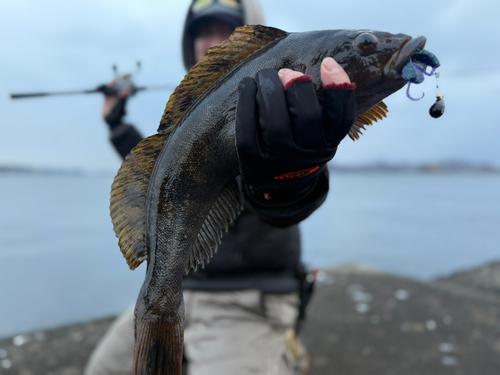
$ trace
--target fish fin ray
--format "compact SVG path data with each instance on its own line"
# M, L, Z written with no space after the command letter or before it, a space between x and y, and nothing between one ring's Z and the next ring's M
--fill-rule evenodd
M115 233L119 240L120 249L131 269L137 268L142 262L148 258L144 235L145 231L146 211L145 206L149 180L156 160L169 133L165 132L153 135L140 142L126 158L115 177L112 187L110 205L110 212Z
M381 101L364 113L356 117L356 118L348 134L353 141L358 140L363 133L362 133L361 129L366 130L365 126L373 125L373 122L383 121L383 118L387 117L388 109L387 105L382 101Z
M193 67L180 84L174 91L170 97L162 117L158 131L161 132L169 129L173 129L178 126L178 121L192 104L217 81L243 60L261 48L278 39L284 38L288 33L279 29L257 25L247 25L236 29L229 39L218 46L209 49L199 62Z
M242 204L241 195L237 182L234 179L225 186L207 216L199 232L195 243L192 247L187 268L186 273L191 269L196 269L200 264L203 268L217 250L218 244L220 244L223 232L227 231L230 224L235 220L237 216L243 208Z

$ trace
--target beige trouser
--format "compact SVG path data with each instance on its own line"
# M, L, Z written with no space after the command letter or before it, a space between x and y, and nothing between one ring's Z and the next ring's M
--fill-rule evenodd
M297 317L299 300L296 293L286 294L266 294L253 290L232 292L212 292L184 291L186 313L185 330L185 355L188 361L188 375L248 375L252 374L273 375L291 375L302 374L305 364L305 353L299 342L294 339L293 328ZM86 375L132 375L133 349L133 308L130 308L114 322L91 356L84 373Z

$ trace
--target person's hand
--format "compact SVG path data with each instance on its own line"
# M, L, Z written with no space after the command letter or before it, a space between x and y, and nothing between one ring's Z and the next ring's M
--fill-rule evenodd
M288 69L283 69L278 72L268 69L259 71L254 79L247 77L242 80L239 87L239 96L236 115L236 143L243 180L246 185L251 187L253 194L260 198L277 202L294 200L310 191L314 186L318 176L326 167L326 163L333 158L339 143L348 133L355 119L356 106L354 90L356 85L351 83L349 77L333 58L325 58L321 67L322 93L319 101L311 77Z
M113 89L116 84L116 81L111 81L102 92L109 93L105 95L105 100L102 111L103 116L110 129L113 129L122 123L122 120L126 113L125 107L128 97L131 95L132 91L130 87L124 87L117 91Z

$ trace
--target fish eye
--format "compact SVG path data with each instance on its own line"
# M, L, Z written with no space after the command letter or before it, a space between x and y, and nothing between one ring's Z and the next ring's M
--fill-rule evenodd
M374 51L377 47L379 43L379 41L377 37L373 34L369 33L361 33L356 39L355 44L358 50L361 54L368 54Z

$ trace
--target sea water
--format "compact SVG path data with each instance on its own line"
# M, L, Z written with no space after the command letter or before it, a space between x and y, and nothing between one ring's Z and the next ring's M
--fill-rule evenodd
M117 314L134 303L145 274L144 264L133 272L129 270L118 248L109 216L109 194L112 177L26 175L5 174L0 177L0 337ZM500 175L394 174L344 174L331 174L329 198L313 215L302 223L303 258L309 266L322 268L345 263L360 263L417 279L425 280L500 259Z

